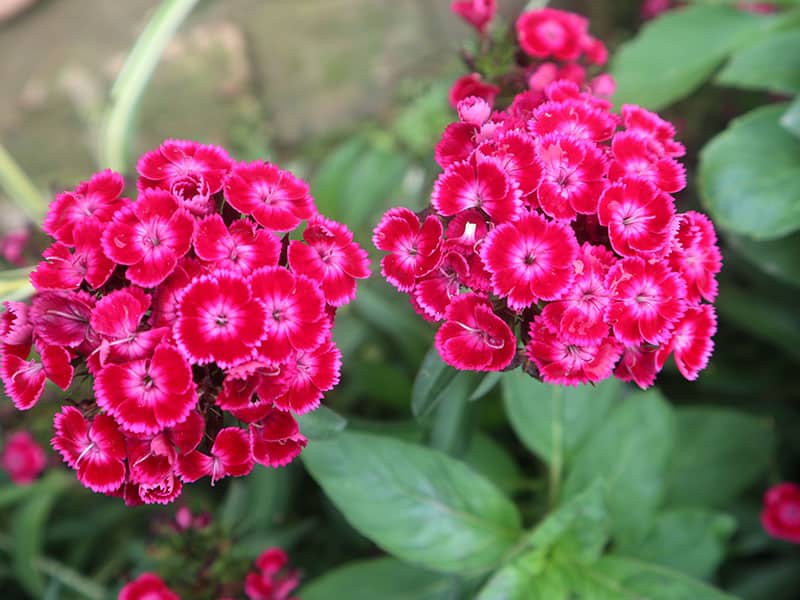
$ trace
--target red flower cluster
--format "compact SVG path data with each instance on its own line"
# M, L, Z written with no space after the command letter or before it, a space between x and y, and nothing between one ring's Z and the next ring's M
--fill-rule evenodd
M256 463L275 468L289 463L307 443L292 415L317 409L324 394L338 383L341 358L331 336L336 308L355 298L356 280L369 275L368 259L347 228L318 214L306 183L268 163L235 164L221 148L172 139L139 159L138 201L123 198L123 177L107 170L53 201L43 227L55 240L30 278L36 291L31 303L8 302L0 324L0 375L17 409L28 410L40 399L47 379L66 391L75 378L92 380L93 399L78 399L55 415L53 444L86 487L98 492L125 497L126 503L169 503L180 494L182 485L208 475L213 483L222 477L247 475ZM302 239L290 239L290 233L305 220Z
M554 81L566 79L580 86L588 83L596 95L610 97L614 88L613 80L606 74L597 74L590 82L587 78L587 71L594 66L602 66L607 61L608 53L603 42L589 34L587 19L577 14L550 8L522 12L516 22L516 62L507 73L494 77L494 81L485 81L479 71L473 72L458 79L451 88L449 98L454 109L460 101L472 96L482 98L492 105L501 91L500 82L504 87L511 86L513 92L528 92L517 99L519 103L528 105L542 103L546 87ZM495 3L485 0L453 1L451 9L474 27L483 35L495 12ZM468 62L474 71L477 63L471 56Z
M298 571L293 569L287 569L288 558L285 552L279 548L270 548L262 553L255 562L255 569L247 574L244 584L244 592L247 600L299 600L288 595L299 585L300 575ZM164 581L157 575L147 571L123 587L118 596L118 600L180 600L180 596L170 589ZM229 595L218 600L232 600Z
M418 215L403 207L389 210L375 229L373 242L388 254L381 261L383 276L399 290L408 293L415 308L426 320L443 321L435 343L444 361L460 370L491 371L511 368L515 363L518 331L526 355L544 382L573 385L616 377L648 388L670 354L686 379L694 379L707 363L717 325L712 303L718 291L715 276L722 264L711 220L695 211L677 214L672 194L685 187L685 170L675 159L685 153L670 124L638 106L624 106L620 116L610 113L610 103L578 88L574 81L562 80L548 86L544 101L534 106L523 92L506 111L494 111L482 98L467 98L458 105L460 121L446 127L435 156L443 171L432 188L431 207Z
M767 491L764 498L764 505L761 517L762 526L770 536L800 545L800 488L797 484L785 482L774 486Z
M19 431L9 436L0 454L0 467L7 472L10 479L14 484L23 485L32 483L45 468L46 460L45 453L43 449L28 432Z

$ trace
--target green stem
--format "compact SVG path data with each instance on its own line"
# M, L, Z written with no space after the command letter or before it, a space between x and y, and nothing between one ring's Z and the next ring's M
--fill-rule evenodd
M43 195L31 181L14 159L0 143L0 185L8 196L10 200L18 206L30 220L40 226L48 208Z
M563 387L557 386L553 393L553 408L551 426L551 430L553 446L553 450L549 473L549 505L551 509L556 507L559 500L563 466Z
M199 0L163 0L132 48L111 91L111 102L105 114L100 147L100 159L103 166L122 172L126 171L130 142L130 136L135 110L146 86L151 78L165 48L179 27Z

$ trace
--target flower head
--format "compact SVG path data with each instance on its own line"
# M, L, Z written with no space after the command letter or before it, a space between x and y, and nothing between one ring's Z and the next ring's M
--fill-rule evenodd
M785 540L795 544L800 543L800 486L793 483L785 482L772 487L765 493L763 510L761 514L761 523L767 533L773 537Z
M17 485L24 485L32 483L39 475L45 467L46 459L44 451L29 433L24 431L19 431L8 437L0 453L0 467L7 472L12 482Z
M120 591L118 600L180 600L179 596L167 587L166 583L157 575L153 573L147 572L142 574L136 579L125 585Z

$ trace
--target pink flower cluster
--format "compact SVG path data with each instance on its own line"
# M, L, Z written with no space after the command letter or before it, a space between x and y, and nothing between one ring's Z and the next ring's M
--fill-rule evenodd
M0 375L16 407L25 411L37 403L48 380L67 391L74 379L91 381L92 398L75 398L55 416L53 444L86 487L101 493L122 496L129 503L170 503L180 494L182 485L209 475L212 484L222 477L246 475L256 463L272 467L288 464L307 444L293 416L317 409L324 394L338 383L341 359L331 335L336 309L354 299L357 279L369 276L368 259L345 226L319 215L305 182L266 162L235 163L221 148L171 139L138 160L137 201L123 197L123 176L107 170L54 199L43 229L55 239L30 277L36 292L30 304L8 301L0 323ZM305 221L302 237L290 235Z
M300 575L297 570L287 568L288 558L285 552L279 548L270 548L262 553L255 562L255 569L247 574L244 584L244 592L248 600L300 600L296 597L290 597L291 592L299 585ZM118 596L118 600L180 600L180 596L168 587L166 583L157 575L147 571L123 587ZM232 600L231 596L226 596L218 600Z
M419 315L442 324L436 336L436 346L445 363L462 370L495 371L514 367L518 353L518 336L531 367L544 382L573 385L616 377L648 388L670 354L685 377L693 380L708 361L717 324L713 305L722 260L711 221L698 212L677 213L672 194L685 188L685 168L675 159L685 152L670 124L638 106L624 105L621 116L611 113L609 102L581 90L573 81L561 80L548 86L543 103L531 104L527 93L520 94L506 111L493 111L487 102L474 96L458 103L459 121L447 126L435 152L443 171L434 184L430 207L417 215L404 207L388 210L373 233L374 245L388 253L381 261L382 275L399 290L408 294Z
M575 13L548 8L523 12L516 21L516 64L510 66L508 72L496 77L494 81L485 81L480 72L475 71L456 80L451 88L449 96L451 105L455 108L461 100L474 96L493 104L501 91L528 92L524 96L524 101L529 104L538 104L544 100L544 91L550 83L559 80L570 80L580 86L588 83L596 95L610 97L614 88L613 80L606 74L599 74L589 80L587 74L588 69L606 64L608 56L607 50L603 42L589 34L587 19ZM453 2L452 10L471 24L482 34L494 15L496 3L483 0Z

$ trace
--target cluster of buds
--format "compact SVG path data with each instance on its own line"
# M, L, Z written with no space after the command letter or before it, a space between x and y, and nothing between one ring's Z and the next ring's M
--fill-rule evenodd
M288 557L281 548L269 548L256 559L254 567L246 576L243 586L236 586L242 588L244 595L239 594L234 596L227 594L218 600L232 600L245 597L249 600L299 600L295 597L289 597L293 590L299 585L300 575L298 571L287 567ZM146 572L123 587L118 596L118 600L180 600L181 596L174 592L156 573Z
M574 385L616 377L648 388L671 354L685 378L694 379L707 364L717 323L713 306L721 257L711 220L698 212L677 213L672 195L685 187L685 168L675 159L686 153L671 124L637 106L625 105L620 116L611 112L611 103L563 78L548 85L541 100L530 92L520 92L506 110L497 111L483 98L471 97L458 102L459 121L447 126L436 149L436 160L443 170L434 185L430 207L418 214L404 208L389 209L374 231L374 245L388 253L381 262L383 276L400 291L408 294L416 311L428 320L442 322L435 341L442 360L460 370L499 371L524 363L524 368L547 383ZM552 11L534 11L519 18L526 23L549 19Z
M451 104L455 109L460 101L469 97L480 97L492 105L501 93L525 93L525 101L531 105L543 102L545 90L550 83L560 80L569 80L580 86L588 85L597 96L610 97L614 88L613 79L601 72L590 78L588 72L607 63L608 53L603 42L589 34L589 21L581 15L555 9L546 8L522 12L515 24L516 35L513 44L514 64L506 64L497 72L483 72L481 58L467 53L465 59L472 72L457 79L451 87L449 97ZM485 36L496 11L495 0L461 0L452 3L451 9L479 32L483 40L482 49L486 54L492 53L492 43L505 44L505 39L493 42Z
M221 148L172 139L138 160L137 201L123 197L124 178L110 171L101 172L71 191L60 194L51 205L43 229L55 239L30 277L36 292L30 304L7 301L0 325L2 348L0 371L7 392L19 410L31 409L41 397L47 380L76 396L55 415L53 445L85 486L97 492L124 497L128 504L172 502L180 493L183 485L209 475L212 484L222 477L247 475L256 463L271 467L287 465L307 444L292 413L303 414L318 407L324 393L338 384L341 356L331 338L336 309L354 299L357 279L369 276L368 258L345 226L319 215L306 183L268 162L235 163ZM302 236L292 233L305 221Z

